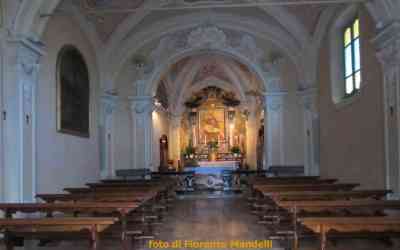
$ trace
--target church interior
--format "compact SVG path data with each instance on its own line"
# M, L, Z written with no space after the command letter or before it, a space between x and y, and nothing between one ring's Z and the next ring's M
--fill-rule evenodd
M0 0L0 250L61 249L199 249L353 250L400 249L400 0L18 0Z

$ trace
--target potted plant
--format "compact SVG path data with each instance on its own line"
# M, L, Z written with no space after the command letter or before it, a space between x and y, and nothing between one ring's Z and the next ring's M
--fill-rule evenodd
M193 167L197 166L198 164L196 157L196 148L190 145L188 145L182 152L182 153L184 160L184 166Z
M237 146L233 146L231 149L231 153L233 154L235 158L237 158L241 155L241 151L239 147Z
M194 157L196 153L196 148L190 145L186 147L183 154L184 154L185 158L188 159L192 159L196 158Z

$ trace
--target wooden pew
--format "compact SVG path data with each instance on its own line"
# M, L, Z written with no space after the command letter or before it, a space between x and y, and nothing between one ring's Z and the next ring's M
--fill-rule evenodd
M336 180L338 179L299 179L301 178L296 179L268 178L259 178L252 180L248 183L251 185L281 185L302 184L332 184L338 181Z
M254 189L261 191L263 193L273 192L296 191L349 191L355 188L355 187L359 186L359 184L351 183L340 183L338 184L283 184L281 185L277 184L273 184L269 185L269 184L254 185Z
M128 215L140 206L140 203L134 202L115 203L107 202L78 202L74 203L6 203L0 204L0 211L3 211L7 219L12 219L12 216L18 212L25 213L38 213L36 212L46 213L48 218L52 217L55 212L68 213L73 213L75 217L79 214L99 214L116 215L119 219L121 223L121 241L125 249L127 245L127 236L128 232L127 229Z
M300 191L278 192L263 192L263 195L270 198L275 201L296 201L319 200L343 200L366 199L373 199L378 200L384 198L388 194L392 193L392 190L351 190L349 191Z
M370 232L371 234L388 233L400 233L400 217L386 216L380 216L378 217L317 217L299 218L299 221L305 226L310 229L315 233L320 235L320 250L326 250L327 241L327 237L331 231L342 233L347 233Z
M81 218L50 218L28 219L0 219L0 232L4 232L5 238L6 250L14 250L14 243L13 239L16 237L20 237L34 239L41 239L43 238L48 239L49 235L56 235L62 238L67 238L66 234L77 233L81 234L86 232L91 245L89 249L94 250L98 249L99 238L99 234L117 221L117 218L109 217L105 217L85 218L79 217Z
M39 194L35 196L44 201L49 203L60 202L64 202L71 201L69 202L85 201L118 202L134 202L134 201L143 203L149 201L155 197L156 193L150 192L122 192L118 193L98 193L64 194Z
M298 226L297 224L300 217L307 217L312 216L313 213L317 213L318 217L325 213L327 217L342 217L345 212L345 217L362 216L366 218L373 216L386 216L385 211L388 210L400 210L400 201L394 200L332 200L330 201L283 201L277 202L277 205L291 213L293 226L294 242L295 250L298 246Z
M288 201L313 201L336 200L361 200L365 199L380 200L384 198L388 194L393 191L387 190L353 190L349 191L296 191L282 192L276 191L272 192L268 191L266 192L262 192L262 197L256 199L249 205L254 209L253 212L259 215L264 210L268 208L275 207L277 202Z

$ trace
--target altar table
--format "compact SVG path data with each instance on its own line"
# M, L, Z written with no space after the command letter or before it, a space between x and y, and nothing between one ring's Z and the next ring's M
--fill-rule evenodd
M228 190L232 188L232 172L239 168L239 162L235 161L201 161L197 167L186 167L186 171L192 171L195 173L194 178L195 189L199 189L205 188L212 189L219 189Z

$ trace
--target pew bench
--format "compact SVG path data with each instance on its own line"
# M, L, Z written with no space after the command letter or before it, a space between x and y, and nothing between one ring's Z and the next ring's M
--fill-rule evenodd
M386 216L381 216L377 217L323 217L319 218L317 217L299 218L299 222L309 229L320 236L320 250L327 250L327 238L330 233L352 234L361 232L368 233L372 235L386 234L387 233L392 235L400 233L400 217Z
M13 250L14 248L16 238L31 239L42 239L49 240L49 236L56 236L65 239L69 238L73 235L79 234L80 235L85 234L90 243L89 249L94 250L98 249L99 241L99 234L118 221L118 218L108 217L85 218L79 217L81 218L50 218L28 219L0 219L0 231L5 235L4 240L7 250Z
M261 191L263 193L271 192L298 191L348 191L352 190L360 185L361 184L351 183L340 183L336 184L281 184L283 185L275 184L260 184L254 185L254 189Z

